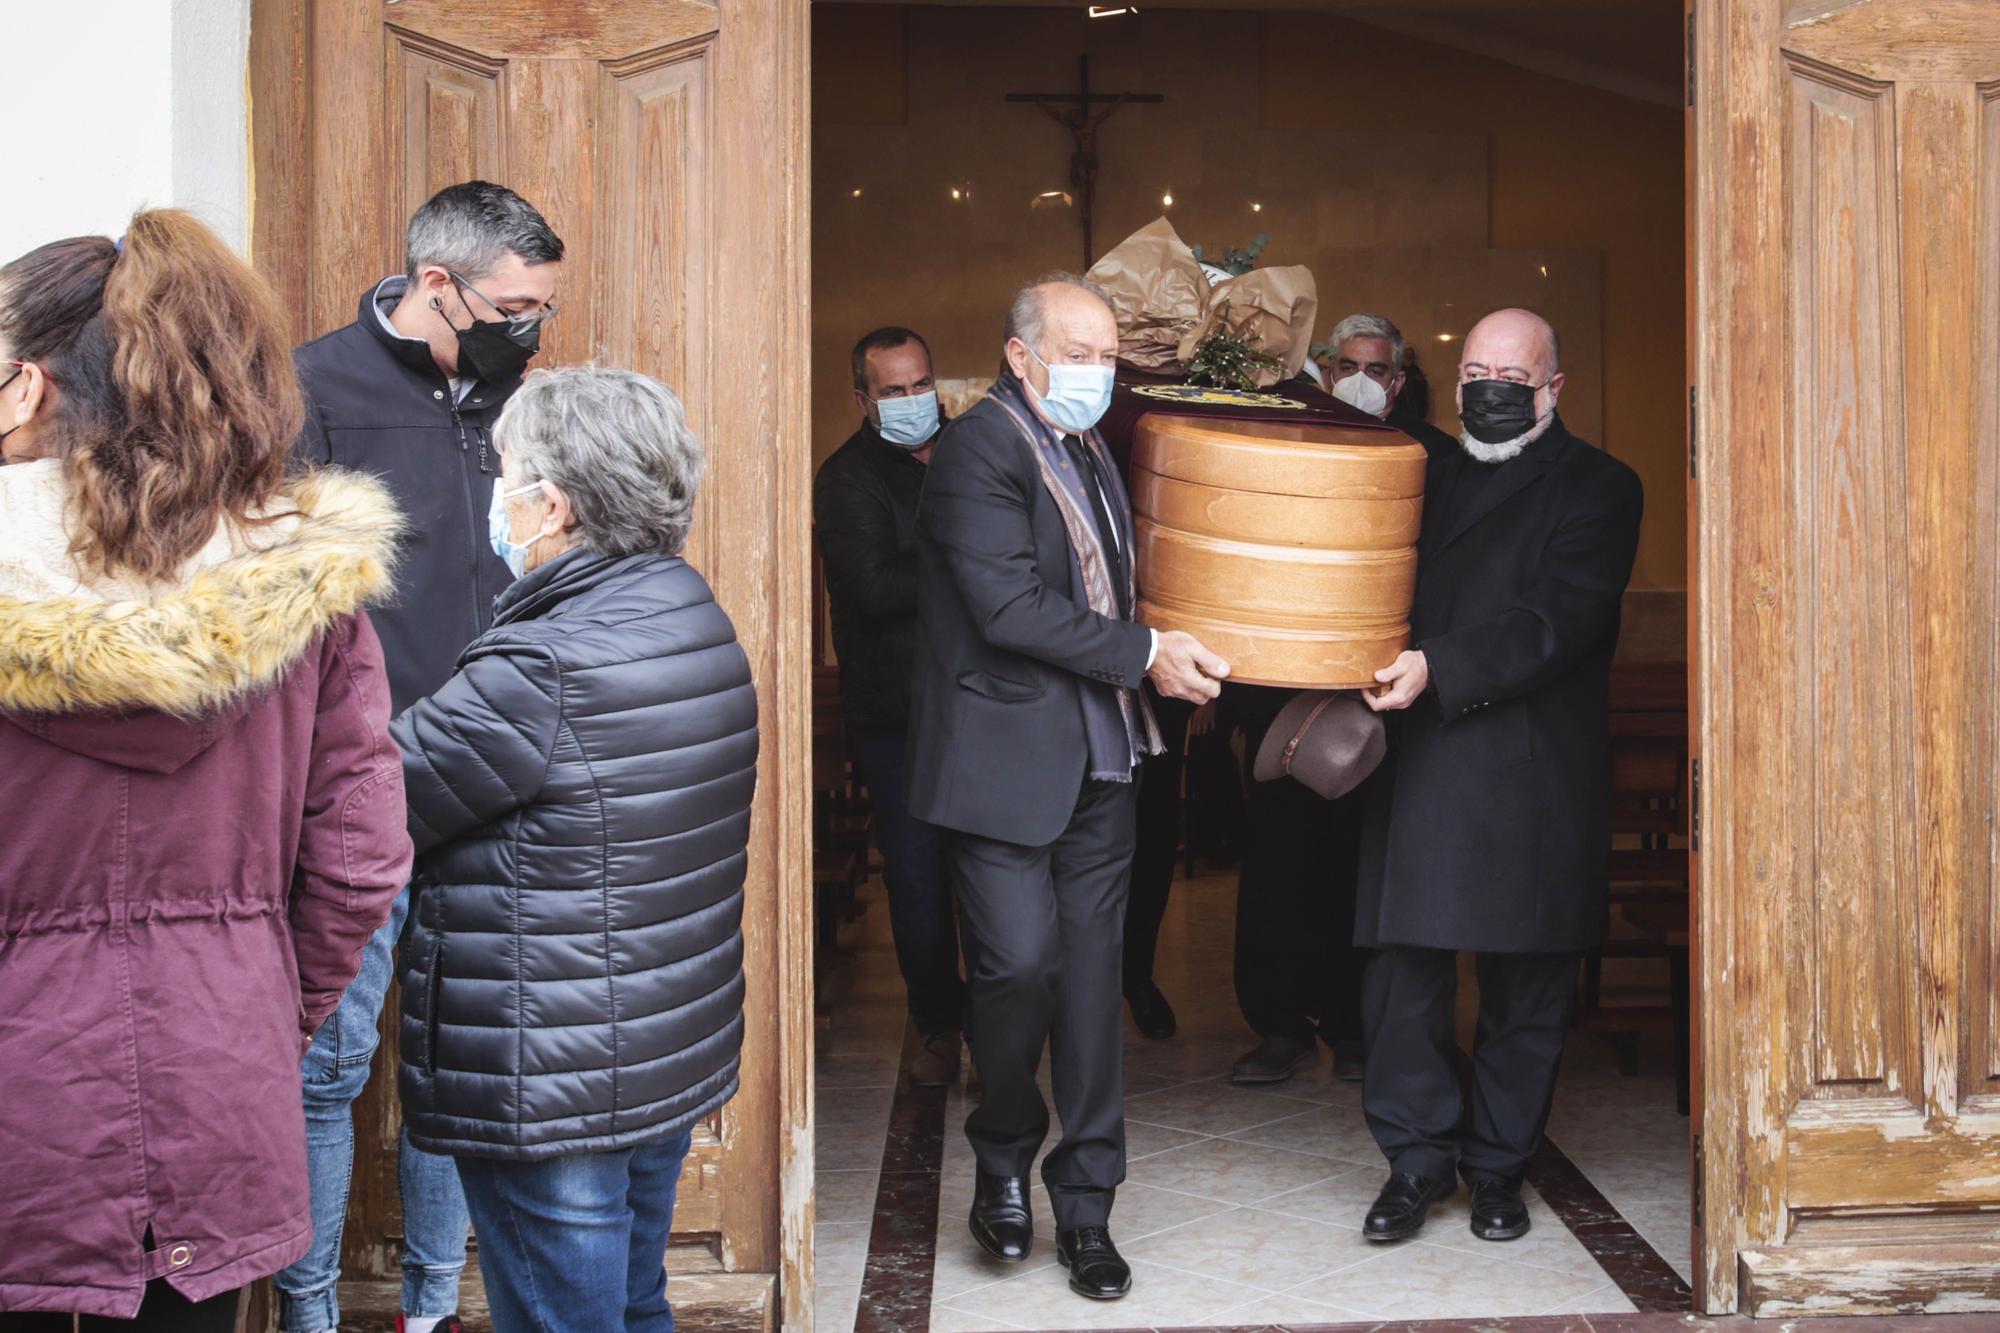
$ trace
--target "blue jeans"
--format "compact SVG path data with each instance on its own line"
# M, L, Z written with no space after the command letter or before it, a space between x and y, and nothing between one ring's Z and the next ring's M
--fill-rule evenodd
M495 1333L671 1333L673 1326L664 1267L677 1184L692 1136L686 1131L631 1148L526 1162L460 1156L456 1161L479 1238L482 1271Z
M328 1333L339 1326L337 1282L354 1155L352 1104L366 1086L379 1037L379 1017L395 968L396 947L411 903L408 889L398 896L388 922L366 944L359 971L333 1014L319 1030L302 1064L313 1241L307 1255L276 1275L283 1333ZM460 1275L465 1264L469 1218L453 1160L412 1147L405 1132L398 1149L398 1179L404 1223L402 1311L410 1315L442 1316L456 1311Z
M893 938L900 971L905 981L910 1016L920 1035L926 1038L965 1027L968 1005L967 991L959 969L960 947L953 898L940 829L908 813L904 734L856 729L848 737L860 774L869 791L875 838L882 855Z

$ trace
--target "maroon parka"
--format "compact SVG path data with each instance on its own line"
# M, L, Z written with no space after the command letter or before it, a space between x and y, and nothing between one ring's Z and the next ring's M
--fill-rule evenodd
M154 1276L196 1301L275 1271L304 1254L311 1237L300 1082L301 1052L356 972L362 946L385 919L410 866L400 762L388 735L389 697L380 650L362 605L386 593L398 522L374 483L330 473L297 484L279 507L300 515L235 535L220 533L177 585L148 587L78 575L62 535L65 488L58 462L0 468L0 1310L57 1310L130 1318Z

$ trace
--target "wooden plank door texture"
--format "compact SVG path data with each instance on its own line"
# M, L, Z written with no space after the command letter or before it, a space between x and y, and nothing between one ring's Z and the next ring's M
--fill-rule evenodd
M747 1026L741 1092L699 1132L678 1193L676 1243L705 1247L723 1271L777 1274L786 1328L809 1327L811 1201L809 856L810 680L807 201L808 7L783 0L255 0L251 60L256 201L253 253L296 313L302 340L352 320L360 292L401 266L404 222L436 188L477 175L507 184L538 206L567 244L567 262L538 366L593 361L645 370L677 389L711 460L688 550L733 618L754 667L763 737L746 903ZM344 1260L348 1277L394 1277L396 1239L394 1024L357 1117L357 1171Z
M2000 6L1984 0L1694 0L1698 618L1704 1106L1701 1198L1706 1249L1696 1281L1707 1308L1769 1315L2000 1308L2000 1021L1996 1021L1995 709L2000 703L1995 485L2000 466Z

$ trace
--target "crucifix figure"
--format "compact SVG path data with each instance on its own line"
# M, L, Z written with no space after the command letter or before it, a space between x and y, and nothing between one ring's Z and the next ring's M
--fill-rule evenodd
M1166 100L1162 94L1138 93L1093 93L1089 86L1088 55L1080 56L1079 92L1072 93L1006 93L1008 103L1034 103L1072 135L1073 149L1070 165L1070 181L1077 201L1083 233L1084 270L1095 261L1092 233L1094 195L1098 163L1096 141L1097 129L1124 104L1157 104Z

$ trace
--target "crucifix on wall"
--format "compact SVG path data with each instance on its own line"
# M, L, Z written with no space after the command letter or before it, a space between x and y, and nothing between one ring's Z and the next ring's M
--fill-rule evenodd
M1089 82L1088 55L1079 57L1079 91L1071 93L1006 93L1008 103L1033 103L1070 132L1074 144L1070 165L1070 182L1077 201L1083 234L1084 270L1095 261L1092 234L1094 196L1098 163L1096 137L1098 128L1122 106L1130 104L1157 104L1166 100L1162 94L1126 92L1118 93L1092 93Z

